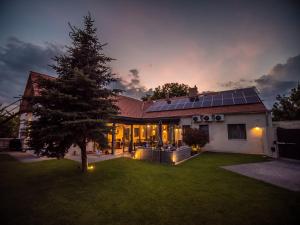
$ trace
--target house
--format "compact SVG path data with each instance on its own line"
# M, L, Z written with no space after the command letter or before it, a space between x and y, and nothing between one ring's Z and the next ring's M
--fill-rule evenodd
M272 155L268 142L269 132L271 125L271 119L270 114L261 100L258 95L255 87L199 94L196 88L191 89L188 96L170 98L154 101L143 101L121 95L117 96L117 104L120 109L119 115L108 122L113 131L107 137L110 144L111 153L116 154L132 149L142 144L155 145L159 139L165 144L172 144L178 146L183 145L182 136L186 129L190 127L204 130L207 134L209 138L209 143L203 148L206 150L220 152L229 152ZM54 77L34 72L30 72L24 93L24 96L28 96L39 95L39 90L35 81L40 77L48 79L55 79ZM21 117L20 134L20 138L24 139L26 138L23 132L25 122L33 119L28 102L22 100L20 108ZM92 151L98 150L96 144L90 143L87 150Z

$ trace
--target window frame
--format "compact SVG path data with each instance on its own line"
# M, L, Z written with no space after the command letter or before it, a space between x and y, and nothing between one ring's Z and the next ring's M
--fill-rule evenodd
M136 138L140 136L140 128L139 127L135 127L134 129L133 127L134 138Z
M208 144L210 141L210 133L209 128L210 130L209 125L210 124L200 124L198 128L200 130L204 131L204 132L206 131L200 128L201 127L207 127L207 132Z
M228 140L247 140L247 129L246 124L239 123L237 124L227 124L227 130ZM238 136L240 137L235 137L234 134L230 133L231 132L240 132ZM232 131L233 127L234 125L235 127L235 129L240 129L239 131L235 130L236 131Z

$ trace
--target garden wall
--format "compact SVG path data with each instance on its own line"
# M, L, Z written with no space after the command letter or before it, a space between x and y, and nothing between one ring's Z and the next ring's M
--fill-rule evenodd
M191 156L191 148L187 146L184 146L174 151L166 150L160 150L147 148L145 149L137 149L134 155L134 159L144 160L149 161L163 163L173 164L179 162L188 158Z

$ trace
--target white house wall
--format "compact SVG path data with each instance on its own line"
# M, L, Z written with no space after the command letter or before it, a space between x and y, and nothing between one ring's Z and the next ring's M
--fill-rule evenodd
M225 115L225 120L222 122L206 122L194 123L191 118L182 118L180 124L181 125L190 125L194 128L198 128L202 124L209 124L209 130L210 142L203 149L208 151L225 152L241 153L254 154L265 154L269 155L269 150L267 135L267 119L266 114L246 114L232 115L228 114L230 115ZM232 140L228 139L228 134L227 125L230 124L246 124L246 130L247 140Z

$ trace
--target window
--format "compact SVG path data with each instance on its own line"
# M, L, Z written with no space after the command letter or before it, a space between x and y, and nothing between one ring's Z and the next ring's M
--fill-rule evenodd
M129 128L125 128L124 133L124 138L127 140L129 140L130 133L130 129Z
M227 125L228 127L228 139L242 139L246 140L247 139L246 136L246 125L244 124L229 124Z
M207 136L207 139L209 143L209 126L207 125L199 125L199 130L203 131Z
M134 128L134 137L139 137L139 128Z

